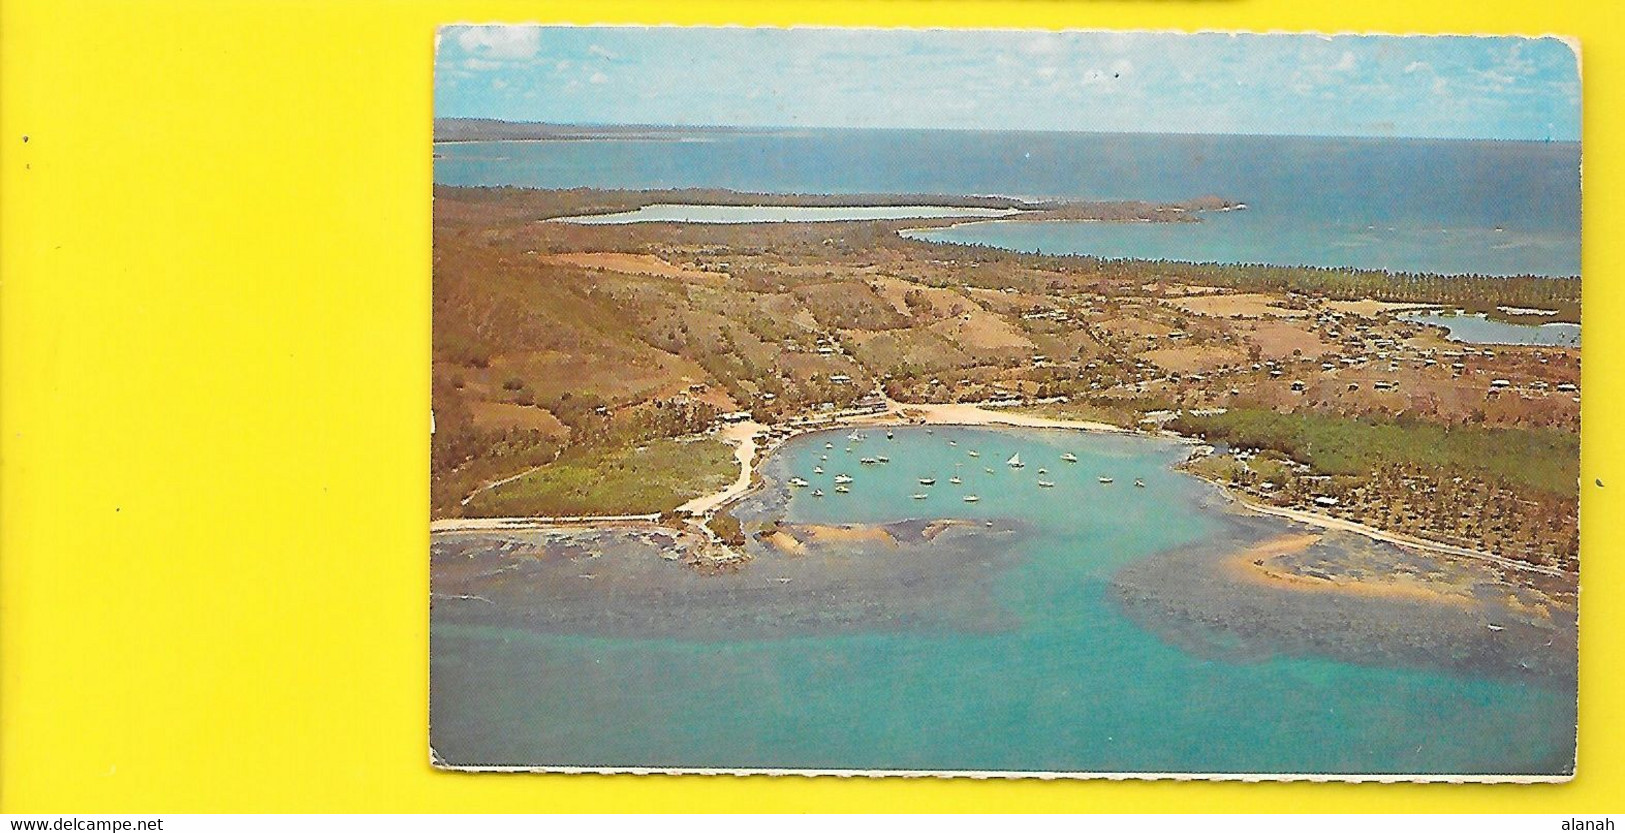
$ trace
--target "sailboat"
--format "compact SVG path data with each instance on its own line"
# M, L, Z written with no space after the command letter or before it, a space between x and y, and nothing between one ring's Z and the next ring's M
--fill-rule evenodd
M845 474L839 474L835 476L834 481L837 484L843 484L852 482L853 478L850 476Z
M845 485L835 486L835 491L838 493L850 493L850 488Z
M821 498L825 496L825 493L820 489L813 491L812 496L816 498Z
M1137 478L1134 483L1135 487L1140 488L1145 488L1145 484L1143 479Z
M1075 463L1079 461L1076 455L1070 452L1062 454L1061 459L1066 462Z
M825 473L823 467L815 467L812 471L816 474L821 475Z
M1016 453L1007 461L1007 465L1013 468L1020 468L1026 465L1022 462L1018 453Z

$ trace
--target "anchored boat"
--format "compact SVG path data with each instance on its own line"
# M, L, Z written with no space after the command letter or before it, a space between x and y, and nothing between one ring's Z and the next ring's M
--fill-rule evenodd
M1015 453L1007 462L1007 465L1013 468L1020 468L1026 465L1021 461L1019 453Z

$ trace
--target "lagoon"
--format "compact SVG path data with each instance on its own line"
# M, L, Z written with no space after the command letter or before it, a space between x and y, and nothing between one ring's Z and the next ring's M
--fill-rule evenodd
M1564 773L1572 764L1575 711L1572 680L1511 676L1469 664L1439 664L1451 651L1382 645L1380 635L1408 616L1449 634L1461 612L1359 607L1382 620L1375 631L1347 633L1365 652L1357 663L1299 640L1296 632L1327 625L1289 616L1275 623L1267 605L1240 621L1206 621L1196 601L1177 608L1142 593L1168 552L1177 571L1293 527L1283 520L1236 516L1209 485L1170 469L1190 448L1169 440L1060 431L937 427L865 431L862 441L834 431L792 439L762 465L767 487L737 509L745 521L860 524L923 518L964 520L925 548L861 545L792 557L754 544L756 559L736 573L704 577L648 554L584 545L553 560L518 559L513 540L476 556L478 601L442 596L449 568L468 569L470 554L437 537L432 642L432 743L441 759L454 765L1157 773ZM834 476L852 476L850 494L833 493ZM803 489L785 486L793 475L813 482ZM880 455L891 462L864 466L859 458ZM1005 465L1018 452L1026 468Z
M1016 213L1018 209L1003 209L923 205L913 206L850 206L846 207L753 205L653 204L631 211L554 218L554 221L590 225L656 222L711 223L730 224L776 222L813 222L962 217L1001 217Z
M1580 347L1580 325L1562 322L1551 322L1540 324L1520 324L1494 320L1481 313L1470 314L1410 313L1397 316L1404 320L1445 328L1450 340L1467 343L1567 347Z

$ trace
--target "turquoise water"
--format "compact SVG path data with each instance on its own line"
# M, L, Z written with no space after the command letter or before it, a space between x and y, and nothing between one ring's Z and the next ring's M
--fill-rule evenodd
M1163 440L1059 432L937 428L900 430L893 441L873 430L848 453L845 435L812 435L789 442L770 469L815 481L789 499L789 519L812 522L878 522L921 517L1017 522L1018 532L983 539L1011 556L977 589L1002 611L998 627L949 621L926 628L899 626L884 603L867 614L862 629L826 633L765 622L716 638L608 638L585 626L557 632L458 623L438 606L433 631L433 744L442 758L457 764L616 767L992 770L1101 772L1556 773L1572 759L1574 691L1421 669L1346 664L1319 658L1198 656L1167 643L1127 618L1112 600L1109 581L1121 565L1221 534L1226 522L1204 499L1208 486L1167 469L1189 449ZM752 594L793 593L796 586L758 580L775 575L773 555L763 555L736 579ZM854 476L851 494L834 495L832 477L843 472ZM786 604L823 608L835 600L816 596ZM862 466L859 456L889 455L886 465ZM1028 466L1017 472L1003 462L1018 451ZM1038 488L1040 466L1056 487ZM593 582L579 582L583 595L600 591Z
M1405 314L1398 316L1405 320L1447 328L1449 339L1466 343L1580 347L1580 324L1556 322L1540 324L1519 324L1491 320L1482 314L1443 315L1431 314Z
M695 134L696 141L664 141L682 133L647 140L443 143L436 145L435 182L450 185L506 185L551 188L720 188L767 193L1009 195L1019 197L1180 201L1211 194L1247 203L1250 209L1179 226L993 223L956 228L949 238L1019 249L1182 260L1347 266L1449 274L1578 275L1580 242L1580 147L1578 143L1445 141L1404 139L906 130L805 130Z
M874 206L826 207L695 205L656 204L643 207L633 211L559 218L559 221L583 224L618 224L648 222L728 223L799 222L954 217L997 217L1014 213L1014 209L993 209L940 206Z

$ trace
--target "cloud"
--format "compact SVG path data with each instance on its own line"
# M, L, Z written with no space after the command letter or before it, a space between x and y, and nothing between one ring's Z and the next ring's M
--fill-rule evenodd
M589 79L590 83L595 84L606 84L610 80L608 76L601 72L595 72Z
M603 59L612 61L618 58L616 54L598 44L591 44L588 48L588 52L593 55Z
M1419 72L1434 72L1432 67L1427 61L1413 61L1404 68L1404 74L1413 74Z
M478 26L464 28L459 31L456 37L457 44L463 51L482 58L501 61L525 60L532 57L539 51L541 30L537 27L521 26Z
M1335 71L1345 72L1353 70L1357 64L1356 57L1352 51L1345 50L1341 55L1337 63L1329 68Z

